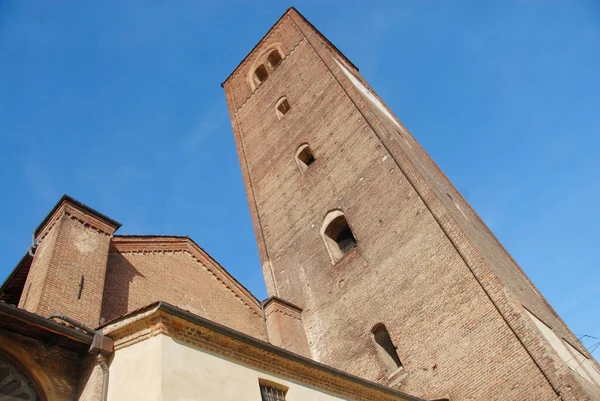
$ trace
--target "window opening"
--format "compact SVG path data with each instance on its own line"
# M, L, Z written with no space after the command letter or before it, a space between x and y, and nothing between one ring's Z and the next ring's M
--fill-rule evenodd
M357 243L343 212L337 210L329 213L324 220L322 230L322 235L333 263L335 263L356 246Z
M263 63L256 68L254 75L254 79L256 84L259 85L265 81L268 77L268 72L266 67Z
M383 324L379 324L374 327L373 332L374 337L380 356L388 371L388 373L392 373L402 366L401 362L397 354L396 348L393 343L386 328Z
M262 401L285 401L285 397L287 390L279 386L274 385L269 383L260 383L260 387L261 397Z
M15 400L19 400L40 401L41 399L35 385L30 378L8 359L1 355L0 356L0 399Z
M276 108L277 115L280 120L291 108L291 107L286 97L284 97L278 101Z
M296 161L301 172L303 172L307 170L309 166L315 162L315 158L309 145L305 144L301 145L296 154Z
M280 65L282 61L282 57L278 50L274 50L268 55L267 59L272 69L274 69Z

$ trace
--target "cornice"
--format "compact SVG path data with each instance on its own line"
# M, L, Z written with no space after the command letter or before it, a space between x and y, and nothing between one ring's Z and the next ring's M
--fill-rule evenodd
M39 229L36 237L38 241L42 241L50 232L59 220L65 215L88 228L92 229L106 236L111 236L116 230L118 228L95 216L87 213L76 206L64 200L46 221L45 225Z

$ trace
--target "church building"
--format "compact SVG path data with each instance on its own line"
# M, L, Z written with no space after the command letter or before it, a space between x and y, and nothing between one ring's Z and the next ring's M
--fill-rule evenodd
M223 83L269 298L260 301L189 237L117 234L120 223L65 194L34 231L35 240L0 288L0 400L222 400L231 401L438 400L569 401L600 400L600 366L593 358L431 158L361 76L357 67L294 8L288 9Z

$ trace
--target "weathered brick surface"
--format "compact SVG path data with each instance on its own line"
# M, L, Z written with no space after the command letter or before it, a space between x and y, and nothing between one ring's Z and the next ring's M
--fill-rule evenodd
M38 244L30 270L26 280L18 307L20 308L35 312L37 309L44 292L45 279L48 269L62 220L58 220L54 226L50 228L45 238L38 240Z
M20 304L25 309L44 316L56 313L63 314L91 326L98 326L105 278L106 267L111 231L102 231L96 226L92 226L94 219L77 209L65 203L49 222L46 228L38 234L38 246L25 287ZM83 276L83 286L80 291Z
M115 237L108 261L108 269L102 309L102 315L107 321L156 301L165 301L201 316L255 337L264 339L264 328L260 306L257 300L226 275L226 273L211 260L201 254L187 238L163 238L149 239L123 238Z
M78 374L81 364L79 356L58 346L50 346L40 341L14 333L0 330L0 352L4 353L23 367L23 373L29 376L39 388L42 396L51 401L76 401L78 382Z
M265 338L265 331L260 304L257 299L242 286L208 255L187 237L112 237L114 230L96 216L66 200L52 215L38 233L38 245L20 302L20 307L43 316L59 313L93 327L97 327L102 316L106 321L159 300L166 301L222 324L261 339ZM79 295L82 275L83 287Z
M576 339L439 169L435 165L405 128L394 124L356 90L331 58L336 52L292 9L258 47L270 46L271 37L283 37L288 50L284 61L243 104L232 94L249 87L246 74L235 74L224 84L269 294L291 301L304 309L304 324L314 359L372 380L388 383L386 372L377 355L370 329L377 323L385 323L408 375L401 388L412 394L429 397L447 395L453 400L552 400L561 392L564 399L594 399L600 397L596 388L587 384L565 366L522 310L525 305L563 337L581 348ZM338 208L345 212L359 245L336 264L332 265L318 230L327 211ZM293 158L297 147L306 142L312 147L317 161L301 174ZM285 94L292 109L279 121L274 104ZM252 52L243 65L250 64L260 51ZM303 34L286 37L285 33L298 30Z
M266 323L270 343L303 356L311 358L311 356L302 319L302 311L296 307L278 299L270 299L264 307Z

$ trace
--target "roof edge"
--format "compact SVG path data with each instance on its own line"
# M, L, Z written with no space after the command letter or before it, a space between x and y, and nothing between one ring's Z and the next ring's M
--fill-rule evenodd
M9 315L26 322L43 328L47 330L64 336L70 339L86 344L91 345L93 339L92 335L79 331L67 326L57 323L38 315L11 305L4 302L0 302L0 314Z
M290 308L295 309L300 312L304 311L303 310L302 308L286 300L276 296L271 296L260 303L266 308L269 304L273 302L277 302L284 305L289 307Z
M34 231L33 235L37 237L37 236L43 229L51 219L58 209L65 203L69 203L74 206L91 215L103 221L109 225L115 228L115 231L121 227L121 223L105 215L83 203L64 193L59 200Z
M28 250L9 274L2 284L0 286L0 299L2 298L4 293L6 289L11 283L20 270L22 270L28 261L34 257L32 252L35 248L30 247Z
M254 302L256 307L260 308L261 303L255 295L238 280L222 265L203 248L196 243L190 236L164 235L147 235L113 235L113 243L117 244L121 240L124 244L130 241L149 242L147 243L164 241L173 240L173 244L178 242L188 246L193 250L197 252L225 276L229 279L231 283Z

